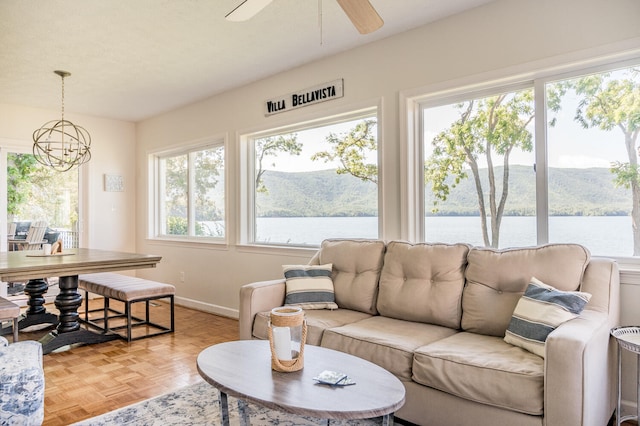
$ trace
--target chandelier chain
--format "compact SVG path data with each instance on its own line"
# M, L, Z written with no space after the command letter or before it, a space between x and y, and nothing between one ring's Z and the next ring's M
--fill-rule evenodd
M62 87L61 92L61 117L64 122L64 106L65 108L64 101L64 83L65 77L63 76L61 76L62 83L61 86Z

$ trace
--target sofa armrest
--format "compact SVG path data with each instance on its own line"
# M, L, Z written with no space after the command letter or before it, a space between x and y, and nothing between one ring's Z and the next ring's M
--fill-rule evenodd
M545 368L545 389L544 393L545 425L582 426L607 424L615 405L616 381L616 351L615 342L611 339L608 315L605 313L587 309L577 318L563 324L548 336L546 343Z
M257 282L242 286L240 290L239 319L240 340L247 340L252 338L252 331L255 315L260 312L269 311L272 309L283 305L285 298L285 279Z

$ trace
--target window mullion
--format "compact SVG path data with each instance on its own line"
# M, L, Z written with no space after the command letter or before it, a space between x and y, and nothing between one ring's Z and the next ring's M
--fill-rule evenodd
M195 193L196 173L195 169L196 165L196 152L190 152L188 156L187 169L187 176L188 180L187 189L187 206L188 228L188 236L196 236L196 216L195 200L196 196Z
M546 244L549 240L549 213L548 190L547 122L546 96L545 83L540 80L535 80L534 85L535 130L535 159L536 181L536 218L537 240L537 244Z
M162 159L157 162L157 169L158 167L157 176L158 176L157 197L158 202L156 203L158 210L156 218L157 222L157 227L155 232L161 235L166 235L168 231L167 229L166 216L166 160Z

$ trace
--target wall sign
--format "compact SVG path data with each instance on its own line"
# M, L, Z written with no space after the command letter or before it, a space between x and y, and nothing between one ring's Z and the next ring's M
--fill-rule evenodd
M276 98L265 101L265 116L269 116L275 114L307 106L334 99L343 97L343 78L325 83Z

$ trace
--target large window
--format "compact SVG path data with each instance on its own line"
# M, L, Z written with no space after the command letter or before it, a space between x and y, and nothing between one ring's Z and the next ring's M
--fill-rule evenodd
M533 88L522 89L462 100L437 107L423 109L424 130L425 241L454 242L464 241L476 245L499 247L517 244L533 244L536 240L535 217L535 181L533 145L533 121L534 115Z
M529 81L516 90L497 88L482 92L482 96L461 93L452 98L426 99L421 105L422 136L424 201L423 236L425 241L466 242L476 245L498 247L521 246L551 242L572 242L584 244L595 255L620 256L640 256L640 173L638 169L638 137L640 133L640 69L635 66L584 74L576 73L570 78L551 78Z
M626 68L608 72L591 74L547 83L545 87L548 121L547 132L549 199L549 242L578 242L590 247L592 254L614 256L640 256L640 176L638 172L638 136L640 132L640 68Z
M247 141L252 164L247 184L250 188L250 197L253 203L252 214L248 221L250 232L246 240L251 243L275 245L316 246L325 238L378 238L378 131L375 110L360 114L338 118L308 125L288 128L283 131L251 136Z
M156 236L174 238L206 238L221 239L225 237L225 199L224 144L216 143L177 152L175 151L154 155L156 179L157 203Z

